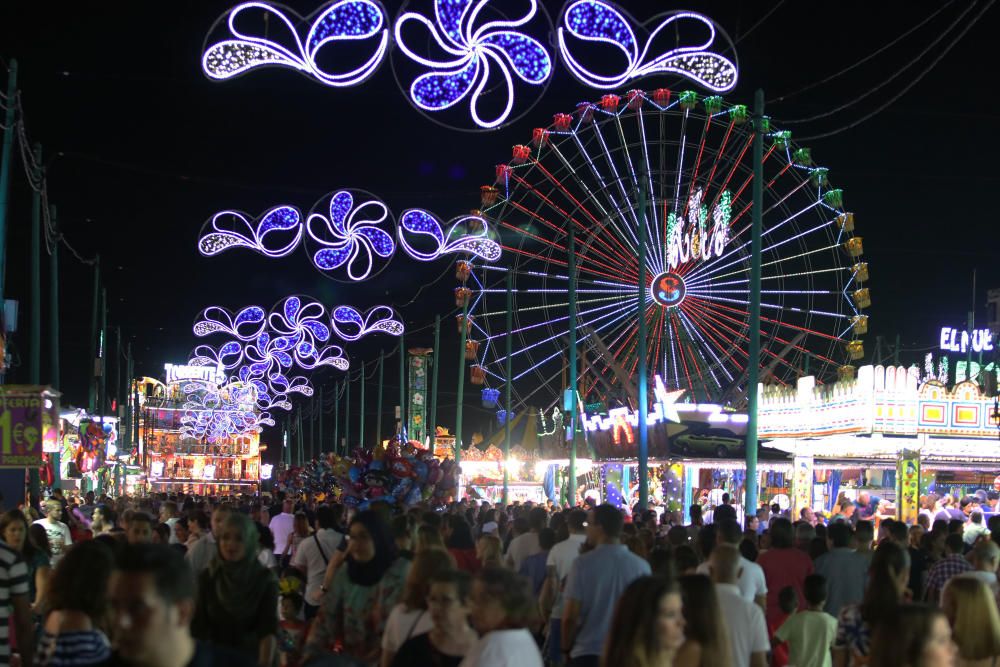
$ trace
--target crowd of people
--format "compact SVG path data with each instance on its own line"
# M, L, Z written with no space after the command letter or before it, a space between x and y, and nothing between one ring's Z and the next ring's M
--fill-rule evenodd
M0 518L0 664L165 667L213 665L304 666L605 667L856 667L940 667L1000 664L1000 583L1000 520L984 498L930 499L914 526L883 518L875 527L872 496L838 499L838 512L826 521L807 508L794 518L767 506L741 524L726 497L707 522L696 504L685 521L678 513L618 509L608 504L568 508L517 503L504 507L468 500L437 508L417 506L392 513L386 505L358 512L310 496L200 498L181 494L134 498L66 498L57 491L40 507L11 510Z

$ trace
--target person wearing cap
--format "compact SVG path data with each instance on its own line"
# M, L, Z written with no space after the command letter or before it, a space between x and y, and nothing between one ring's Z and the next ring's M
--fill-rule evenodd
M488 534L497 535L499 528L497 521L490 521L485 523L484 523L481 530L482 534Z

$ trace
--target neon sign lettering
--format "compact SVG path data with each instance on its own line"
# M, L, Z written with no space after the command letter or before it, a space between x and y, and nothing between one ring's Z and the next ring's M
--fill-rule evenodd
M942 327L940 334L940 349L952 352L967 353L971 347L972 351L977 353L994 350L993 335L989 329L976 329L970 332L949 327Z
M706 261L712 258L721 256L727 243L731 214L732 194L727 191L723 191L711 212L712 227L708 227L709 214L708 207L703 204L704 192L699 187L688 199L686 220L672 212L668 216L667 222L668 250L668 263L671 271L690 262Z
M183 380L198 380L218 385L223 383L225 379L225 374L222 366L181 365L165 364L166 378L166 383L170 384L179 382Z

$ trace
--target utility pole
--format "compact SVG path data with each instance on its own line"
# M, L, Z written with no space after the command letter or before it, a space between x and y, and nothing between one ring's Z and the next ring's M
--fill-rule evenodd
M647 272L646 260L647 256L647 241L646 218L648 191L648 177L643 169L639 191L638 232L638 289L637 300L638 320L637 343L638 369L638 422L639 430L638 445L639 504L641 511L648 507L648 424L645 416L649 408L648 399L648 370L646 304L648 289L646 284ZM576 375L575 362L571 367L571 374ZM573 488L573 499L575 505L575 488ZM574 478L570 483L575 487L576 482Z
M405 333L400 335L399 344L399 352L400 356L399 371L400 384L399 389L399 433L402 441L402 434L406 432L406 411L405 407L406 381L406 360Z
M340 428L339 407L342 390L342 380L334 384L334 446L333 451L336 455L340 456Z
M323 445L324 441L323 436L323 416L325 409L324 403L323 388L321 385L319 391L319 400L318 429L317 448L319 457L322 458L324 449Z
M577 310L577 264L574 221L570 220L567 243L568 249L568 300L569 376L568 391L572 392L572 400L568 423L570 444L567 491L567 499L571 507L576 506L577 475L576 471L577 455L576 429L577 409L577 342L578 315ZM507 357L509 362L511 354L509 341L508 344ZM513 308L509 298L508 303L508 312ZM510 370L508 368L507 374L509 379ZM507 326L508 332L513 327ZM639 356L640 364L643 357Z
M465 297L463 301L462 317L459 322L460 336L457 388L455 443L455 464L460 466L461 460L463 415L464 399L465 363L465 352L468 329L469 298Z
M58 391L61 387L59 347L59 240L59 236L56 211L56 206L50 205L50 214L55 238L50 259L50 385Z
M100 257L98 254L94 263L94 273L92 303L91 331L89 355L89 366L88 375L89 379L88 396L88 410L92 416L97 414L97 372L99 360L99 352L98 348L99 338L98 334L100 299Z
M359 399L360 404L359 419L359 445L364 451L365 447L365 418L366 406L365 404L366 366L365 362L362 362L360 376L359 380L360 384L360 395Z
M42 343L41 336L41 235L42 216L41 185L44 176L44 171L41 165L42 153L40 144L35 143L33 150L36 165L33 171L33 179L37 185L32 192L30 270L31 292L29 340L29 383L38 386L41 382L40 364Z
M5 117L2 147L0 151L0 309L4 303L5 274L6 264L6 238L7 216L9 205L10 173L15 124L15 103L17 91L17 79L18 65L16 59L11 59L8 71L7 106L5 112ZM6 331L0 332L5 335Z
M505 507L509 504L509 477L508 462L510 458L511 438L511 424L512 358L513 300L513 276L512 269L508 268L506 278L506 342L505 377L505 387L504 408L506 416L504 422L504 450L503 503ZM571 452L570 465L571 472L574 468L575 462L575 442L574 448ZM570 285L573 285L573 274L571 269L570 274Z

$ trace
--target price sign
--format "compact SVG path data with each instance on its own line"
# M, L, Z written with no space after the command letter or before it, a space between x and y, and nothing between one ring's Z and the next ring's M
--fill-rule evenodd
M12 385L3 388L0 392L0 468L19 468L36 467L42 464L43 441L57 439L59 426L57 394L44 387L23 386Z

